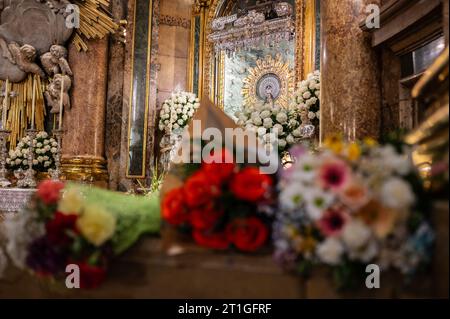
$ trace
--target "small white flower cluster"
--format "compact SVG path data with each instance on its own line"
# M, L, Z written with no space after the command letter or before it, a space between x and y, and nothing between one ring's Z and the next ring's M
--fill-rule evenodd
M36 171L45 172L54 166L54 157L58 150L58 144L54 138L50 138L46 132L43 131L38 133L33 141L34 154L33 167ZM29 136L26 136L20 141L15 149L9 152L9 158L7 158L7 164L12 170L23 169L28 169L28 156L31 143Z
M187 92L178 92L172 94L171 98L165 101L162 106L160 113L159 129L164 132L169 133L173 130L176 130L185 127L196 111L200 106L200 101L195 94Z
M282 108L276 105L273 106L269 104L259 104L247 108L242 111L238 111L235 115L238 119L238 124L248 130L256 132L258 136L268 151L272 150L274 144L278 144L278 149L281 153L286 150L291 146L299 142L303 134L300 125L299 113L293 108Z
M294 95L294 99L293 103L300 111L301 120L302 124L308 124L312 123L317 128L319 124L320 114L320 71L316 71L308 75L306 80L303 81L298 84L298 88Z

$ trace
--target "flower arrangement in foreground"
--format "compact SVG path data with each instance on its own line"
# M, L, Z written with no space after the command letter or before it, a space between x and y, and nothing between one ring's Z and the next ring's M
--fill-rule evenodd
M300 125L300 113L294 108L282 108L276 105L266 104L257 104L257 105L250 107L236 113L238 120L237 124L249 130L256 132L263 145L270 151L271 151L274 145L278 145L278 151L282 153L288 150L293 145L299 142L304 135L304 131Z
M54 168L55 164L54 157L58 150L58 143L54 138L50 138L48 134L44 131L40 131L33 140L32 145L29 136L22 138L15 149L9 152L9 158L7 158L7 164L10 169L15 170L21 169L24 170L28 169L29 165L28 161L28 157L30 146L33 145L34 149L34 154L33 169L39 172L46 172L50 169Z
M158 232L160 220L158 192L150 197L141 197L125 195L103 190L48 180L41 183L27 210L19 213L11 219L5 221L4 225L7 241L6 250L14 265L20 268L28 268L39 277L48 278L63 281L67 275L66 268L68 264L78 266L80 274L80 288L90 289L98 287L106 278L107 270L112 258L119 255L131 246L143 233Z
M302 81L298 84L298 88L294 95L294 104L296 108L300 110L301 124L311 124L318 129L320 121L320 71L316 71L309 74L306 80Z
M195 94L186 92L178 92L172 94L171 98L167 99L163 104L160 112L159 129L165 133L169 133L173 130L181 129L185 127L196 111L200 106L200 101Z
M274 201L273 192L274 176L263 174L257 166L246 166L238 165L233 162L233 155L223 148L221 151L212 152L201 164L184 164L177 176L181 176L183 185L166 193L162 200L162 211L163 219L169 224L176 227L179 231L190 234L197 244L204 247L217 250L225 250L233 246L241 252L255 252L267 243L271 232L270 223L270 206Z
M434 234L429 224L427 202L419 175L414 168L407 148L391 144L377 145L371 140L361 143L346 144L336 138L327 140L325 149L313 155L301 150L293 152L298 155L295 164L284 172L280 182L279 211L274 227L275 258L287 268L296 269L306 275L314 266L325 265L332 268L337 287L348 288L364 282L366 265L374 263L383 269L395 268L408 277L430 261Z

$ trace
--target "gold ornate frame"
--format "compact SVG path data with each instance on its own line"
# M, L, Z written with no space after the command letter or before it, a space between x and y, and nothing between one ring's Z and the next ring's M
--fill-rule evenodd
M279 78L281 86L280 89L280 94L276 100L276 104L282 107L288 107L290 96L294 89L293 74L288 62L283 61L282 56L278 54L275 58L269 55L263 59L259 59L256 63L257 65L249 70L249 76L244 81L242 92L244 99L244 107L257 104L258 100L256 92L257 82L265 75L270 74L274 74Z
M201 61L199 65L199 96L205 95L211 97L216 97L216 103L221 105L221 100L220 96L224 96L220 85L216 85L223 80L214 78L216 74L221 74L221 63L223 63L223 56L214 54L213 44L206 39L211 32L211 21L228 8L223 8L224 4L226 0L195 0L193 11L193 17L199 14L202 18L201 25L201 42L199 46ZM315 70L316 50L316 0L296 0L296 41L295 74L295 82L302 80L309 73ZM194 42L191 41L190 48L189 79L189 89L193 90L193 62L192 58L194 50Z

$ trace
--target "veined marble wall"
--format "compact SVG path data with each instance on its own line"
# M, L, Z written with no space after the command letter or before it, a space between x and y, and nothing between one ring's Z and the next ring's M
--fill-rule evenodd
M224 76L225 74L224 85L224 111L230 116L234 118L235 112L241 110L243 103L243 97L242 95L243 81L249 74L249 69L255 67L257 59L262 59L269 55L275 57L276 54L281 54L285 61L289 62L291 68L294 68L295 58L295 41L283 41L279 46L273 47L266 47L262 45L260 47L247 51L243 51L230 56L225 56Z
M186 90L188 56L190 32L190 19L193 0L153 0L153 7L152 28L148 101L149 106L146 157L146 180L150 179L154 172L154 165L158 150L157 129L155 125L159 106L175 89ZM128 125L132 62L131 58L133 21L133 17L135 6L135 0L128 2L127 44L125 48L125 61L123 90L121 123L120 164L114 159L118 148L113 146L114 139L110 138L109 160L110 173L114 174L114 177L110 176L110 188L130 189L134 181L126 176L128 156ZM111 119L111 123L117 123L118 117ZM112 104L114 94L110 94Z
M160 0L159 27L159 39L158 62L159 66L158 79L158 105L161 105L170 95L175 90L187 90L187 77L189 50L190 32L190 23L193 0Z

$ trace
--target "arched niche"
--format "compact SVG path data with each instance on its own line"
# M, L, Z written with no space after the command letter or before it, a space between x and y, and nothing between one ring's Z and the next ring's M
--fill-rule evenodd
M226 84L226 68L227 58L225 54L217 54L214 50L213 44L207 38L212 33L211 22L216 18L230 15L236 11L238 0L196 0L194 5L192 18L189 72L189 89L201 96L208 96L219 106L224 107ZM291 55L287 60L285 52L269 51L274 59L279 52L284 56L284 60L292 67L294 85L312 71L319 68L320 54L319 49L320 23L320 9L318 0L285 0L293 5L295 22L295 35L289 51ZM249 67L255 67L257 58L265 58L258 55ZM265 50L260 50L264 55ZM287 49L281 47L281 51Z

